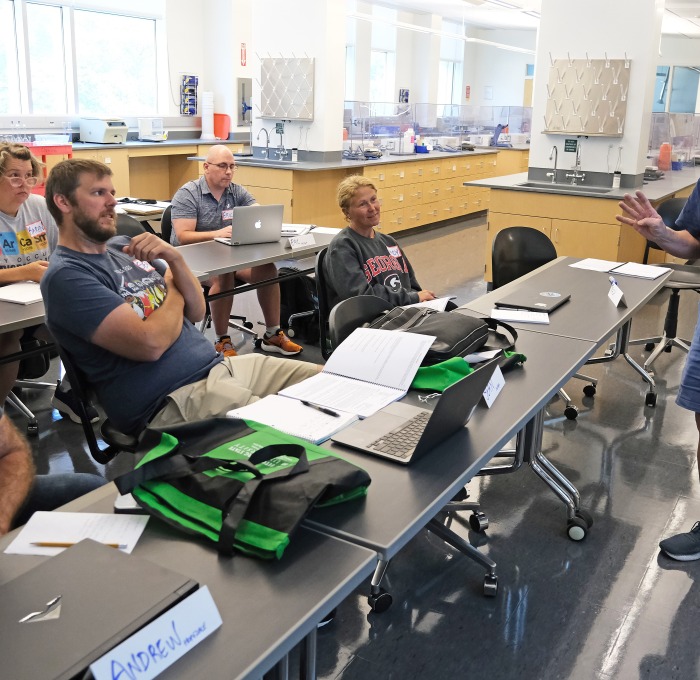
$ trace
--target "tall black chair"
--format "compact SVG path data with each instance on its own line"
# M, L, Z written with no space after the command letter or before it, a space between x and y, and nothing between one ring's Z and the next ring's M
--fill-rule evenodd
M556 249L547 235L535 228L520 226L515 226L504 229L496 234L492 246L492 280L494 289L501 287L527 274L557 257ZM564 390L560 389L558 393L565 403L564 413L568 419L573 420L578 417L578 409ZM590 383L584 387L584 395L592 397L595 393L597 380L577 373L575 377Z
M69 353L64 348L57 346L59 355L69 381L76 400L76 412L79 416L89 451L95 461L101 464L105 464L111 461L120 451L135 452L138 445L139 437L123 433L113 426L109 419L104 419L100 426L100 433L106 446L102 448L98 441L87 411L87 407L91 402L91 391L84 375Z
M161 237L168 243L170 243L172 229L171 206L169 205L164 211L161 218Z
M688 353L691 342L677 337L677 328L680 294L681 290L693 290L700 294L700 266L695 266L696 260L689 260L686 264L664 263L660 265L672 269L672 274L664 284L664 290L670 290L670 295L662 335L658 336L631 340L629 344L643 344L646 351L652 352L643 365L644 370L649 372L653 364L662 352L670 352L674 346ZM662 218L666 226L677 231L684 229L676 225L676 221L686 202L687 198L672 198L663 202L658 206L657 211ZM660 249L657 244L647 240L644 258L646 264L650 249ZM656 401L656 396L655 392L648 392L646 398L647 405L654 406Z
M326 361L332 352L333 347L330 343L328 328L329 318L330 312L328 290L324 268L324 264L327 248L322 249L316 256L315 269L315 278L317 291L319 319L320 345L322 356Z
M147 229L138 220L127 214L121 213L117 213L116 222L116 226L117 234L132 237L136 236L147 231Z
M497 591L496 564L476 548L452 531L450 525L453 518L462 523L467 522L457 514L462 511L472 512L468 520L469 527L476 532L484 532L488 527L488 517L481 511L478 503L466 500L468 495L465 487L460 491L451 502L442 508L442 512L428 523L425 527L444 541L481 565L487 570L484 582L484 595L495 596ZM335 305L330 312L328 319L328 330L331 347L336 347L356 329L371 321L391 307L389 303L376 296L364 295L344 300ZM380 558L371 581L368 602L373 611L383 612L392 604L392 596L382 588L381 583L388 566L388 561Z

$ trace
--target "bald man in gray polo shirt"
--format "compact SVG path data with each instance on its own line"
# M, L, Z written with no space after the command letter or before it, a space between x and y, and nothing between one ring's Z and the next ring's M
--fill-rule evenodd
M197 180L186 183L174 196L172 202L172 219L173 229L171 240L172 245L182 245L207 241L222 237L232 237L233 207L256 205L255 198L242 186L232 182L235 164L232 152L225 145L214 145L210 149L204 164L204 175ZM261 345L262 350L288 356L300 353L303 348L290 340L280 328L280 293L279 284L260 287L256 290L266 325L266 329ZM216 336L215 348L226 356L235 356L236 352L229 335L228 325L233 303L233 295L209 302ZM277 277L275 264L271 263L235 272L212 277L210 281L211 294L233 289L235 278L251 283Z

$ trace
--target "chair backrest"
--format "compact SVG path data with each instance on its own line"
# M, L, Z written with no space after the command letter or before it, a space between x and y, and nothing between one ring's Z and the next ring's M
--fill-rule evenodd
M687 201L687 197L684 198L672 198L662 202L657 208L657 211L666 226L676 231L683 230L676 225L676 221ZM647 240L643 259L643 263L647 263L650 249L662 250L654 241Z
M104 464L110 461L121 451L135 451L138 444L138 437L124 434L116 429L106 418L101 425L101 432L104 442L108 445L104 449L100 447L87 411L87 406L90 402L91 392L86 377L68 352L56 343L56 347L75 398L76 406L75 411L80 418L83 430L90 453L97 463Z
M146 230L140 222L128 214L121 213L117 213L116 226L117 234L126 236L133 237L145 232Z
M325 278L324 263L327 251L327 247L317 253L315 265L315 275L318 303L320 339L320 345L322 356L327 360L333 350L329 343L328 325L330 312L327 285Z
M492 281L494 289L502 286L516 279L553 260L557 257L556 250L551 240L542 232L535 228L519 226L514 226L502 230L496 234L492 246Z
M161 218L161 237L169 244L171 240L172 229L171 206L169 205L164 211Z
M346 299L340 302L333 307L329 315L329 335L332 347L336 347L357 328L373 320L381 314L392 308L391 304L381 298L371 295L363 295Z

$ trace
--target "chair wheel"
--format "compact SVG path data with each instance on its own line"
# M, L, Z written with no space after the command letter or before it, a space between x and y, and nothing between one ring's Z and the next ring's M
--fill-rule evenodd
M668 344L664 349L664 352L669 353L670 353L672 349L672 345Z
M575 420L577 417L579 412L577 407L575 405L571 404L565 408L564 413L568 420Z
M484 579L484 595L488 597L494 597L497 595L498 587L498 580L496 576L486 575Z
M368 603L372 611L378 613L382 613L388 610L393 602L392 596L382 588L375 594L370 594L368 597Z
M262 339L258 338L259 339L255 339L253 344L256 349L260 349L262 345Z
M596 387L597 386L590 384L592 385L587 385L583 387L583 392L586 397L591 397L595 396L596 392L597 392Z
M296 333L296 332L293 327L290 326L287 330L286 333L287 336L291 338L295 337Z
M488 518L484 512L478 511L474 511L472 515L469 518L469 524L472 530L477 533L481 533L485 531L489 526L489 522Z
M38 427L38 423L35 421L30 421L27 425L27 435L30 436L38 436L39 429Z
M581 541L586 537L588 529L589 528L587 522L581 517L577 515L571 521L570 519L567 525L567 532L570 539L576 541Z
M244 327L248 329L253 329L254 324L250 321L245 321L243 324Z
M588 511L582 508L578 508L580 509L576 513L576 517L580 518L586 523L588 528L592 527L594 522L593 517Z
M656 403L657 397L656 393L652 392L648 392L646 395L645 400L645 404L650 407L655 407Z
M655 347L655 343L646 343L644 347L645 352L649 352L653 351L654 347Z

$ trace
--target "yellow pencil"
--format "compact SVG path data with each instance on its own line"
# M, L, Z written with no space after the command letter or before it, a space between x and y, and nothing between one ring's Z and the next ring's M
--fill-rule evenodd
M67 548L76 544L73 542L47 542L44 541L40 542L33 542L32 545L40 547ZM126 544L108 543L103 543L103 545L117 549L126 549L127 545Z

